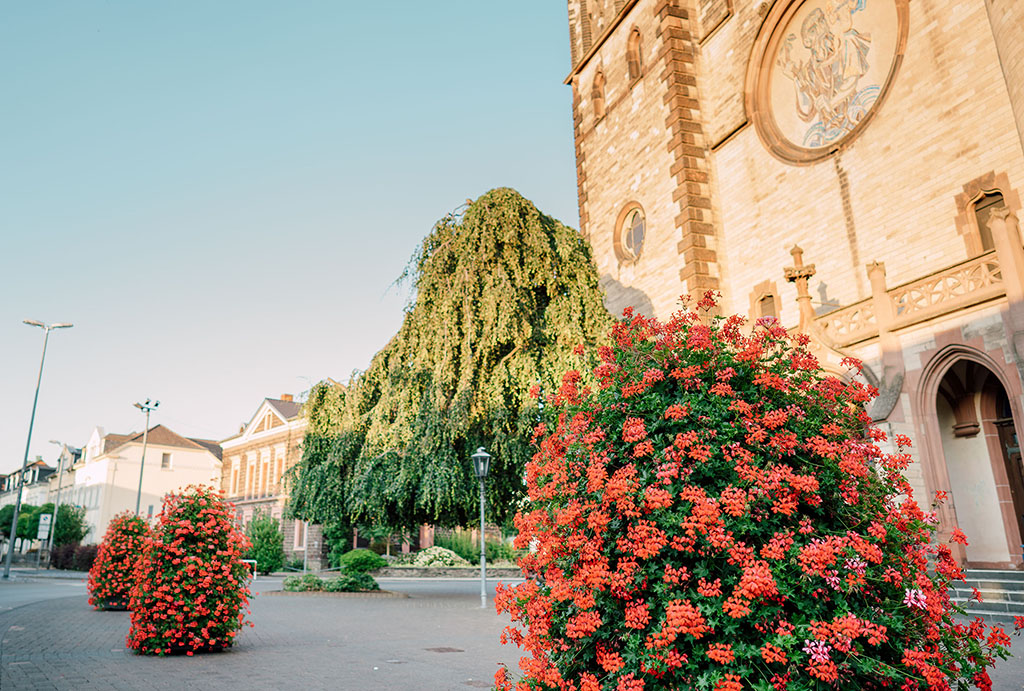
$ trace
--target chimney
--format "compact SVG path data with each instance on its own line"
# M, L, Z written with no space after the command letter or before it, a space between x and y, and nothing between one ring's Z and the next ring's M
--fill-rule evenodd
M281 394L279 399L283 401L292 402L294 397L290 394Z

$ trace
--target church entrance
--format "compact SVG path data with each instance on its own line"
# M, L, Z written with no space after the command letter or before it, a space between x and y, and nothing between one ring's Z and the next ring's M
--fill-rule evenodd
M967 565L982 568L1022 562L1021 537L1024 533L1024 469L1016 427L1007 393L996 375L982 364L968 360L960 360L951 366L941 380L935 404L945 465L948 473L950 492L957 523L967 536L970 544L965 548Z

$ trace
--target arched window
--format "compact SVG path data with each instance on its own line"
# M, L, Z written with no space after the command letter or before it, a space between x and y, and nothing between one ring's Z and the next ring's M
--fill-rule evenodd
M633 29L628 40L627 47L627 65L628 75L630 83L637 81L641 76L642 72L641 41L640 33L638 29Z
M988 225L992 212L1005 206L1003 195L999 191L986 192L972 204L983 253L993 250L995 246Z
M775 302L775 296L771 294L764 294L758 301L758 311L761 318L767 317L778 318Z
M624 262L631 263L637 261L642 254L646 233L646 223L644 211L637 202L630 202L620 214L616 227L614 239L614 246L619 259Z
M599 120L603 118L605 114L605 78L602 72L598 72L594 79L591 96L593 103L595 118Z

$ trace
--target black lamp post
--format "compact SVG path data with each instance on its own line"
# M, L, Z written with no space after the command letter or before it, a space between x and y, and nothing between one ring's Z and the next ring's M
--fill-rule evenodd
M480 555L481 577L481 608L487 608L486 593L486 565L485 542L485 483L488 473L491 456L485 451L483 447L479 447L476 453L472 455L473 466L480 485Z

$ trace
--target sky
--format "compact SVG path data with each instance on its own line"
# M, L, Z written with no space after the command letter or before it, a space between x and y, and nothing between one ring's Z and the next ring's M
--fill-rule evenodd
M398 329L408 295L393 284L436 219L494 187L513 186L545 212L578 228L570 91L562 82L570 67L566 4L549 0L361 3L303 0L140 3L132 0L19 1L0 9L0 307L0 472L12 472L23 462L44 333L22 319L75 324L50 336L29 454L54 464L59 449L50 440L83 446L96 426L117 434L143 430L144 416L131 404L149 398L161 400L151 419L187 436L224 440L252 417L263 398L304 392L323 377L344 380L363 367Z

